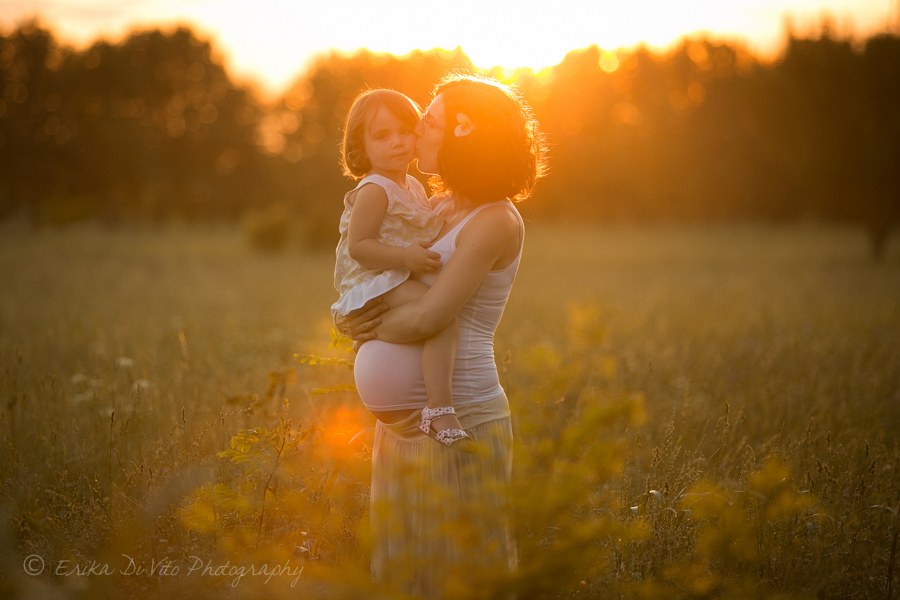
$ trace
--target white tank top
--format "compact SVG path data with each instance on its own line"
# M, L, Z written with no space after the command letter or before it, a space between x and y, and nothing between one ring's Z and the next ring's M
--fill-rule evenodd
M502 392L494 360L493 336L503 312L521 259L522 247L521 242L519 252L509 265L503 268L489 271L481 285L458 312L459 334L452 384L454 405L485 401L499 396ZM375 339L362 345L356 359L354 373L357 389L365 406L372 411L394 410L425 407L427 399L422 372L422 342L406 344L392 344ZM480 211L490 206L505 205L513 212L520 224L520 242L524 235L524 226L521 216L509 200L480 205L431 246L431 250L440 254L442 263L446 264L456 248L456 238L467 222ZM432 286L440 271L414 277ZM448 204L445 200L434 209L438 213Z

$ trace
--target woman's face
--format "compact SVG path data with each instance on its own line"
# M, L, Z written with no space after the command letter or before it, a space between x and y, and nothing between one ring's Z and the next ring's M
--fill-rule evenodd
M420 172L427 174L438 174L438 153L441 148L445 130L445 111L443 95L439 94L430 104L422 118L418 123L415 130L417 136L416 147L417 166Z

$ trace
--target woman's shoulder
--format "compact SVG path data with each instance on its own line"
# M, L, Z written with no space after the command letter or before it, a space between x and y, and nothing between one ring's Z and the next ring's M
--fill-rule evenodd
M520 227L520 218L511 203L506 201L496 203L476 209L478 212L471 217L460 232L460 236L471 236L490 245L502 245L513 239L518 240Z
M479 209L477 214L473 216L472 220L479 220L483 222L489 222L493 225L502 226L507 226L517 230L521 218L513 204L508 201L503 201L490 204Z

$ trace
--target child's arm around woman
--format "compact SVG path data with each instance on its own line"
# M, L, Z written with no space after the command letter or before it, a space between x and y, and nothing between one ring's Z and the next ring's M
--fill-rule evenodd
M349 222L348 233L348 250L350 257L369 268L376 269L405 268L414 273L426 273L433 272L441 266L439 254L428 250L431 244L423 241L417 241L405 247L388 245L378 242L376 238L385 216L388 206L388 198L384 188L375 184L365 184L357 191Z

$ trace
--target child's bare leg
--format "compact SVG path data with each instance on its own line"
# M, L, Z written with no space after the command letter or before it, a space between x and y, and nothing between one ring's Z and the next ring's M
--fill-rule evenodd
M452 321L438 333L426 340L423 347L422 362L424 381L428 398L427 407L432 408L444 406L453 406L452 399L452 378L459 331L457 318L455 316ZM432 422L432 426L435 431L451 428L463 429L456 415L450 414L441 416Z
M385 293L381 296L388 305L393 308L421 298L430 288L425 284L419 281L411 279L408 279L401 284Z
M425 341L423 348L422 364L424 381L428 399L427 404L430 409L442 406L452 406L452 377L458 338L458 322L456 316L446 327ZM398 306L421 298L430 287L418 281L409 280L386 293L382 296L389 306ZM435 431L451 428L462 428L456 415L442 415L431 423Z

